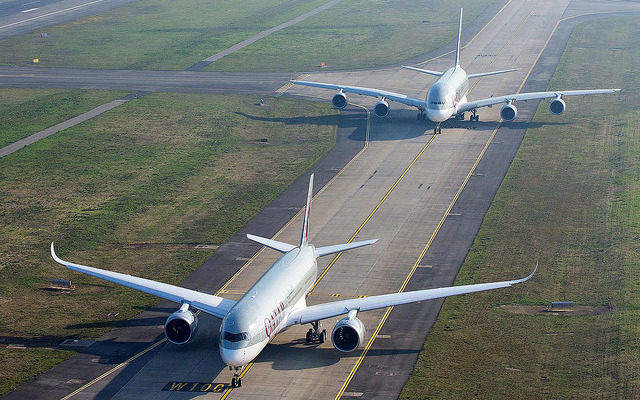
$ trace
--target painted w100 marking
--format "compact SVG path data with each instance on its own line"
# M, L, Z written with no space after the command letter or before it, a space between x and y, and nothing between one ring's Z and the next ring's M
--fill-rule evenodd
M169 382L161 389L164 391L196 392L212 392L219 393L227 389L230 385L222 383L202 382Z
M285 307L283 303L284 302L280 302L277 307L273 310L268 318L264 318L264 323L266 335L270 338L271 336L277 328L284 318L284 311Z

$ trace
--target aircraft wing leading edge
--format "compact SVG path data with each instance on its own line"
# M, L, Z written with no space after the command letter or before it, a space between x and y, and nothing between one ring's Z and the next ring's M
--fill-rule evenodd
M521 279L489 283L457 286L388 294L326 303L311 306L292 312L288 317L287 322L287 326L298 324L304 324L345 314L352 310L365 311L416 302L452 296L507 287L529 280L536 272L538 266L537 262L534 271L528 276Z
M232 300L185 288L124 274L100 269L64 261L57 256L54 249L54 244L52 241L51 246L51 255L55 261L69 269L73 270L134 289L168 300L178 303L188 303L194 308L199 309L220 319L224 318L236 302Z
M344 92L375 97L381 97L407 105L422 109L426 108L426 101L415 98L402 94L388 91L355 86L340 85L316 82L292 80L289 82L299 85L329 89L340 90Z
M542 99L553 98L564 96L588 95L614 93L620 91L620 89L594 89L592 90L567 90L523 93L506 95L477 100L460 104L457 109L458 113L469 111L479 108L486 107L498 104L516 101L522 101Z

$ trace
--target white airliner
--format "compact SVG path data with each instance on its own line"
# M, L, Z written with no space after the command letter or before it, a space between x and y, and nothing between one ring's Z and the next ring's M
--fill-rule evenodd
M321 88L339 90L332 98L332 103L335 108L341 109L347 106L348 102L345 92L381 98L374 106L374 112L377 117L385 117L389 114L390 106L387 100L395 101L406 105L415 107L419 109L418 119L430 120L436 123L434 134L441 133L440 124L453 116L460 120L464 120L464 112L471 112L470 121L478 121L477 109L503 103L499 116L506 121L513 121L517 115L517 109L512 102L540 99L553 98L549 107L551 113L558 115L565 111L566 105L562 97L567 96L600 94L616 92L621 89L603 89L536 92L506 95L468 102L467 97L470 88L469 79L515 71L514 69L474 74L469 75L459 66L462 23L462 7L461 10L454 66L443 72L436 71L406 66L402 67L423 73L434 75L439 77L428 91L425 100L410 97L406 95L383 90L361 87L305 81L291 80L294 84Z
M307 343L314 341L324 342L327 337L326 330L321 329L320 320L345 315L334 327L331 336L334 347L341 352L355 351L363 342L365 337L365 326L357 317L357 313L365 311L455 295L506 287L529 280L537 268L526 278L515 280L396 293L345 300L307 306L306 296L317 279L317 257L323 256L375 243L377 239L316 248L307 241L310 209L313 187L313 174L310 179L300 244L297 246L253 235L246 235L249 239L265 246L284 253L248 291L237 301L168 284L64 261L57 256L51 242L51 254L54 260L68 268L172 301L181 304L179 309L168 317L164 327L166 338L171 342L178 345L186 344L194 337L197 326L197 315L191 310L201 310L222 320L219 337L219 349L222 360L235 372L231 382L232 387L242 386L240 374L245 366L257 357L275 335L292 325L309 323L313 326L306 334Z

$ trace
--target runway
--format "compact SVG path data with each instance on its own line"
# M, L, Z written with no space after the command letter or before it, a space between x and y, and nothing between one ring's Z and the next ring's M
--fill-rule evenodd
M260 249L241 238L245 232L271 236L277 233L277 240L296 242L302 222L294 216L304 202L307 175L315 171L318 183L311 216L311 242L320 246L356 239L380 238L378 244L319 261L319 269L326 271L308 299L310 304L348 296L370 295L451 285L537 106L537 102L518 103L518 119L514 123L498 124L498 108L480 110L480 123L449 121L443 126L443 135L432 136L432 125L416 120L416 111L393 104L389 118L371 120L368 132L361 108L350 108L341 120L339 145L222 248L183 284L188 287L210 290L215 287L221 295L236 299L279 257L274 251ZM141 316L145 323L113 332L109 335L126 350L119 358L114 346L113 357L98 366L90 364L94 378L113 371L91 385L91 377L69 384L68 367L88 364L98 350L91 349L4 397L9 398L60 398L60 392L73 393L73 398L215 398L396 398L406 380L443 301L430 302L359 314L367 329L367 346L351 354L339 354L330 344L304 345L305 326L296 326L279 335L244 373L243 387L231 390L225 386L231 376L217 353L217 320L202 318L196 342L184 347L157 342L165 315L176 309L165 303ZM520 68L516 73L484 78L471 90L470 99L520 91L545 90L574 25L556 23L571 11L569 1L512 1L496 3L490 11L498 14L493 21L484 14L478 17L490 22L462 51L462 65L469 74L490 69ZM305 79L383 88L422 98L435 79L396 67L369 71L318 73ZM332 92L290 86L285 95L330 99ZM284 75L274 75L264 79L261 88L273 92L280 88ZM443 56L426 64L429 69L445 70L452 63L452 57ZM118 369L112 370L138 349L147 348L150 342L161 343ZM352 95L349 100L370 108L376 100ZM242 87L229 75L218 84ZM531 271L531 265L522 266L522 277ZM329 332L336 320L323 322ZM250 75L244 75L248 86L255 83ZM15 73L3 67L0 75ZM102 346L114 345L103 337ZM525 286L505 290L527 290ZM594 3L594 11L604 6ZM197 73L193 82L205 75ZM54 389L45 392L48 383Z
M0 2L0 40L27 33L53 25L91 15L127 4L138 0L13 0Z

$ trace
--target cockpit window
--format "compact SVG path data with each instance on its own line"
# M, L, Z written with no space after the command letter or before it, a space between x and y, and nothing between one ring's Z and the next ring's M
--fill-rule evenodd
M250 338L249 334L247 332L243 332L235 334L228 332L224 332L223 335L223 339L232 342L236 342L249 340Z

